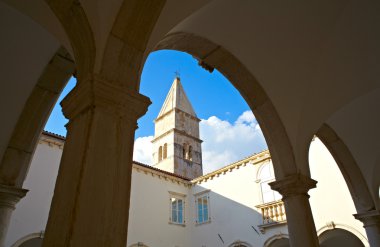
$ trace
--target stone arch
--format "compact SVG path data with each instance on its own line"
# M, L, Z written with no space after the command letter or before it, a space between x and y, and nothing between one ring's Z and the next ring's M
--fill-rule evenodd
M256 117L260 125L270 151L275 166L276 176L277 179L299 172L309 175L308 167L297 167L294 156L293 149L281 120L273 104L257 80L239 60L224 48L202 37L187 33L181 32L176 32L168 35L156 46L156 50L168 49L181 51L189 53L199 61L199 65L210 71L217 69L229 80L240 93L245 100Z
M146 47L153 29L165 4L165 0L149 1L136 1L124 0L119 11L107 40L107 43L103 54L98 54L102 57L100 67L100 72L107 80L127 87L133 90L139 90L140 75L142 71Z
M92 30L83 7L75 1L67 0L63 1L59 0L50 0L52 1L47 1L47 3L56 16L58 18L70 40L73 51L74 58L76 62L77 69L76 74L78 81L82 81L89 73L93 72L96 54L96 46Z
M43 232L38 232L40 233L32 233L25 236L16 241L15 243L10 246L13 247L38 247L42 246Z
M236 241L235 241L231 244L227 247L254 247L248 243L243 241L238 240Z
M317 233L320 243L321 247L339 246L343 246L347 246L347 243L352 243L351 247L369 246L368 240L358 231L354 228L350 226L343 224L338 224L332 223L334 224L324 226L317 231ZM335 245L338 243L334 242L339 240L348 241L343 245L340 242L340 245Z
M0 164L0 183L6 185L21 187L27 174L34 150L38 142L39 137L49 116L52 109L63 89L74 72L75 68L74 62L65 48L61 47L50 60L29 97L22 111Z
M275 245L279 243L279 241L288 240L289 242L289 236L286 234L277 234L273 236L272 236L265 241L263 247L281 247L285 245ZM283 242L280 243L283 244ZM288 246L290 246L289 244Z
M358 213L370 211L376 208L374 201L369 190L366 182L363 176L359 167L350 151L343 141L329 125L323 124L317 132L317 136L327 148L333 157L337 164L345 180Z

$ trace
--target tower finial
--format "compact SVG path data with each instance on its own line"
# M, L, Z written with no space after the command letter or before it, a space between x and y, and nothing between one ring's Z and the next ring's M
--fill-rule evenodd
M181 71L177 70L173 73L175 73L175 77L178 79L180 79L180 72Z

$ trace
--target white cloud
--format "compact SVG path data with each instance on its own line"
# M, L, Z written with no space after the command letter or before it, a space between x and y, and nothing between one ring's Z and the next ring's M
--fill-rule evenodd
M152 149L152 144L151 142L153 138L153 136L148 136L144 137L140 137L136 139L134 145L133 160L140 162L144 164L151 165L153 164Z
M261 151L267 148L267 146L260 127L251 111L246 111L232 124L227 121L222 120L214 116L200 122L200 130L201 138L203 141L202 148L204 173L207 173L244 158L250 155Z
M228 121L222 120L215 116L212 116L207 119L202 119L200 123L200 131L201 139L203 140L202 147L204 174L208 173L236 161L244 158L250 155L261 151L267 148L266 143L260 128L254 116L251 111L246 111L240 115L236 121L232 124ZM140 137L135 140L134 156L134 160L149 165L153 164L152 155L152 146L151 141L154 136L148 136L146 137Z

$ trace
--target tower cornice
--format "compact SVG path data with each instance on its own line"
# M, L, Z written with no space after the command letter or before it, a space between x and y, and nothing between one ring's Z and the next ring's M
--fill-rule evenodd
M199 118L192 115L178 108L174 108L169 111L158 117L154 120L154 124L155 123L160 120L162 119L174 111L177 113L182 112L180 113L184 113L187 116L196 121L200 122L202 120L200 119Z
M151 142L153 143L158 140L169 134L173 132L178 133L182 135L190 138L200 143L204 142L202 140L193 136L189 134L184 131L179 130L175 128L173 128L169 130L154 138L153 138Z

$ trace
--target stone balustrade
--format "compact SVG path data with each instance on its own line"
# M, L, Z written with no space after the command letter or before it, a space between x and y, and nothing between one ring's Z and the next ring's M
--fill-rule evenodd
M260 225L259 224L260 231L264 233L265 232L265 228L280 224L282 224L286 223L286 214L284 204L285 203L281 200L271 202L262 204L256 206L259 210L259 211L262 215L262 221Z

